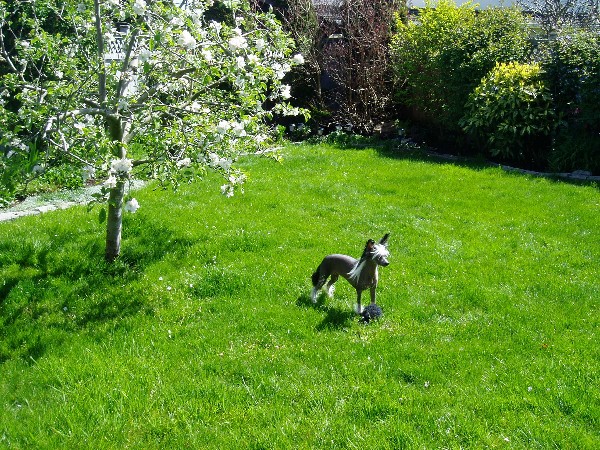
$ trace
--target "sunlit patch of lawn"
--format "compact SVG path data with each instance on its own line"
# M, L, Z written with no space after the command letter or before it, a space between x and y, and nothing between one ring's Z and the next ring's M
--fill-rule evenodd
M142 208L125 218L122 256L113 266L103 263L103 228L94 212L79 207L0 224L0 446L10 448L467 448L598 448L600 415L598 329L599 322L600 194L596 186L580 186L503 172L496 168L441 162L410 154L372 148L354 149L322 144L286 146L282 163L261 159L242 161L250 178L244 194L228 199L219 194L220 178L211 175L202 183L182 187L176 195L149 186L135 194ZM385 312L381 320L364 326L352 312L356 293L341 279L333 299L322 297L315 307L310 301L310 276L324 255L337 252L358 256L368 238L378 238L390 231L391 265L381 270L378 302Z

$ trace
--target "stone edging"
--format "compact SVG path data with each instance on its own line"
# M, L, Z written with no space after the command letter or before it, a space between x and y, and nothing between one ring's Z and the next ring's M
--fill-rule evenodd
M63 210L74 206L87 204L94 199L93 195L101 191L101 186L92 186L84 189L81 193L73 193L75 199L65 200L51 200L43 202L39 200L35 196L27 199L23 202L13 207L2 210L0 208L0 222L11 220L26 216L37 215L51 211L59 210ZM140 180L133 180L129 192L136 190L144 186L146 183Z
M26 216L34 215L38 215L49 211L66 209L72 206L79 205L83 202L57 202L39 206L29 209L22 210L16 211L12 211L0 212L0 222L11 220Z
M589 171L578 170L568 173L540 172L512 167L507 165L500 164L487 161L486 163L490 165L490 167L498 167L507 172L511 172L534 176L550 178L557 178L566 180L589 181L596 181L600 182L600 176L595 176ZM457 161L475 161L468 158L458 156L449 154L438 153L430 150L425 150L424 153L429 156L446 160Z

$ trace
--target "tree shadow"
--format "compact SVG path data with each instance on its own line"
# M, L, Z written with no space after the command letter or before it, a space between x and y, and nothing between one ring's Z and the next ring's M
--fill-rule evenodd
M82 330L93 330L102 324L120 323L123 319L139 314L152 314L156 305L149 301L135 281L143 277L148 267L166 258L181 260L196 242L155 221L145 220L127 228L127 234L123 242L122 256L112 263L105 262L103 240L89 229L76 230L56 224L47 225L42 233L34 233L30 236L17 236L0 244L0 250L3 254L2 262L6 269L0 282L0 326L4 331L6 338L0 346L0 362L17 357L29 362L39 359L48 351Z
M18 281L19 280L14 277L10 277L12 278L5 279L0 287L0 305L1 307L3 303L12 289L17 285Z

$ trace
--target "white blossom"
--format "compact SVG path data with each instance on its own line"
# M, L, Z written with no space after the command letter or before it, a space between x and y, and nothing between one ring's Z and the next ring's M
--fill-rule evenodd
M220 168L227 172L231 169L231 165L234 164L232 160L226 158L222 158L217 154L211 151L208 155L208 164L212 167L217 169Z
M293 62L296 64L298 64L300 65L305 63L303 55L299 54L295 54L293 58Z
M246 179L246 175L242 173L240 173L236 175L230 175L228 178L228 179L232 185L240 185L244 183Z
M24 152L29 152L29 145L18 138L15 138L11 140L10 145L11 146L16 148Z
M110 46L116 39L114 34L110 32L108 32L103 35L103 38L107 45Z
M289 108L284 110L284 115L287 116L296 116L300 115L300 111L299 108Z
M229 198L233 196L234 194L234 188L233 186L228 184L225 184L221 186L221 193L227 197Z
M208 155L209 159L209 164L213 166L217 166L218 165L221 158L216 153L212 152L211 151Z
M143 0L136 0L133 6L133 10L136 15L144 15L147 7L146 2Z
M236 34L236 35L229 39L229 46L232 51L235 51L239 49L243 49L247 47L247 42L245 38L241 35L240 34Z
M112 189L116 187L117 181L115 176L113 175L112 175L103 183L103 187L108 189Z
M84 183L91 179L93 179L95 176L96 171L94 167L89 165L86 165L82 170L82 178Z
M219 22L212 20L209 25L217 34L219 34L222 28L222 24Z
M244 124L240 122L235 122L231 124L232 130L232 131L235 135L239 137L243 137L247 135L246 130L245 132Z
M195 48L197 44L197 43L194 37L186 30L184 30L181 34L178 40L178 44L182 46L184 49L191 50Z
M189 167L191 164L191 159L188 157L177 161L177 163L176 164L178 168L187 167Z
M201 9L195 9L192 11L188 11L188 16L191 18L195 25L200 26L202 25L201 19L204 13L205 12Z
M216 128L218 133L220 134L224 134L231 128L231 124L227 121L223 120L221 120L218 124Z
M176 16L175 16L173 17L172 17L169 23L171 25L180 27L184 25L184 20Z
M220 158L219 163L218 161L218 166L222 168L224 171L228 172L231 168L233 161L230 160L226 158Z
M126 98L125 97L121 97L118 102L118 109L121 110L126 110L128 107L128 102Z
M235 86L241 89L242 89L245 87L246 83L246 79L242 76L240 76L238 75L234 81Z
M132 160L125 158L121 158L123 159L116 159L112 161L111 162L111 170L116 173L119 174L126 174L130 172L133 166L132 164Z
M151 51L148 49L142 49L139 53L138 57L140 62L144 63L149 61L152 57L152 51Z
M201 52L203 58L209 63L213 61L213 55L211 51L207 49L203 49Z
M124 206L124 210L128 212L134 213L138 210L140 206L138 202L135 198L132 198L132 199L126 202Z
M170 169L181 169L202 164L205 169L215 169L225 177L223 193L230 197L245 178L235 172L234 163L241 152L254 152L246 147L252 143L258 148L266 147L267 135L253 136L269 126L260 120L269 112L293 113L289 105L280 107L264 100L270 94L274 100L290 98L291 88L279 82L294 65L304 62L302 55L294 53L281 33L281 26L270 16L252 17L247 10L232 10L224 22L205 20L204 11L215 1L187 2L184 9L176 9L180 1L128 0L74 0L70 12L76 12L72 24L81 36L85 28L94 32L97 19L106 54L101 68L106 75L106 101L102 106L123 121L123 138L141 134L152 136L156 151L136 150L136 164L149 162L150 169L140 172L140 177L170 175ZM21 82L17 91L23 98L16 117L30 118L37 107L42 92L49 111L57 110L66 95L73 95L73 105L92 105L82 85L69 85L66 80L93 79L99 69L86 64L80 41L75 40L65 45L56 64L50 66L50 76L41 80L40 90L30 90ZM109 153L112 146L98 144L98 174L91 164L76 173L85 181L96 179L105 190L123 186L134 170L133 160ZM78 144L88 134L103 142L109 132L97 118L68 115L64 121L46 121L49 137L54 133L64 136L64 141L59 142L61 151ZM14 40L13 46L23 54L44 51L45 41L24 34ZM226 78L233 98L244 99L228 107L229 98L220 98L221 91L210 88ZM4 156L11 162L22 154L22 149L8 145ZM122 208L133 213L140 207L137 200L129 198ZM161 111L172 108L184 114L162 120ZM9 91L0 86L0 108ZM194 146L190 157L189 149L180 148L178 144ZM193 51L199 58L180 58ZM129 24L116 30L114 25L121 21ZM129 53L128 64L117 58ZM241 0L222 0L231 5L239 4ZM174 157L173 147L183 152ZM90 5L95 3L101 7L95 11ZM11 133L5 136L5 142L13 138ZM15 59L15 66L26 61ZM57 97L57 104L49 103Z
M280 79L284 78L285 74L290 70L290 66L286 64L282 64L277 62L272 65L272 68L275 72L277 79Z
M291 96L291 86L287 85L282 85L281 88L281 92L280 94L283 99L289 99Z

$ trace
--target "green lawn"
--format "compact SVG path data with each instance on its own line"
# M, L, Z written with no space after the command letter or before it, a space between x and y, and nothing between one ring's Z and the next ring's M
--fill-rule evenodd
M220 178L211 175L201 183L182 187L176 195L150 186L136 193L141 209L125 217L122 258L111 266L102 262L104 226L97 221L98 211L79 207L0 224L0 448L97 449L183 449L314 449L551 448L600 449L600 311L600 192L598 188L504 173L501 169L432 161L414 154L322 145L288 145L282 164L260 158L243 162L250 177L245 194L228 199L220 195ZM333 299L322 297L317 307L310 304L310 276L325 254L339 252L359 256L368 237L377 239L390 231L391 265L380 270L378 301L385 314L380 321L364 326L353 313L355 292L341 279Z

